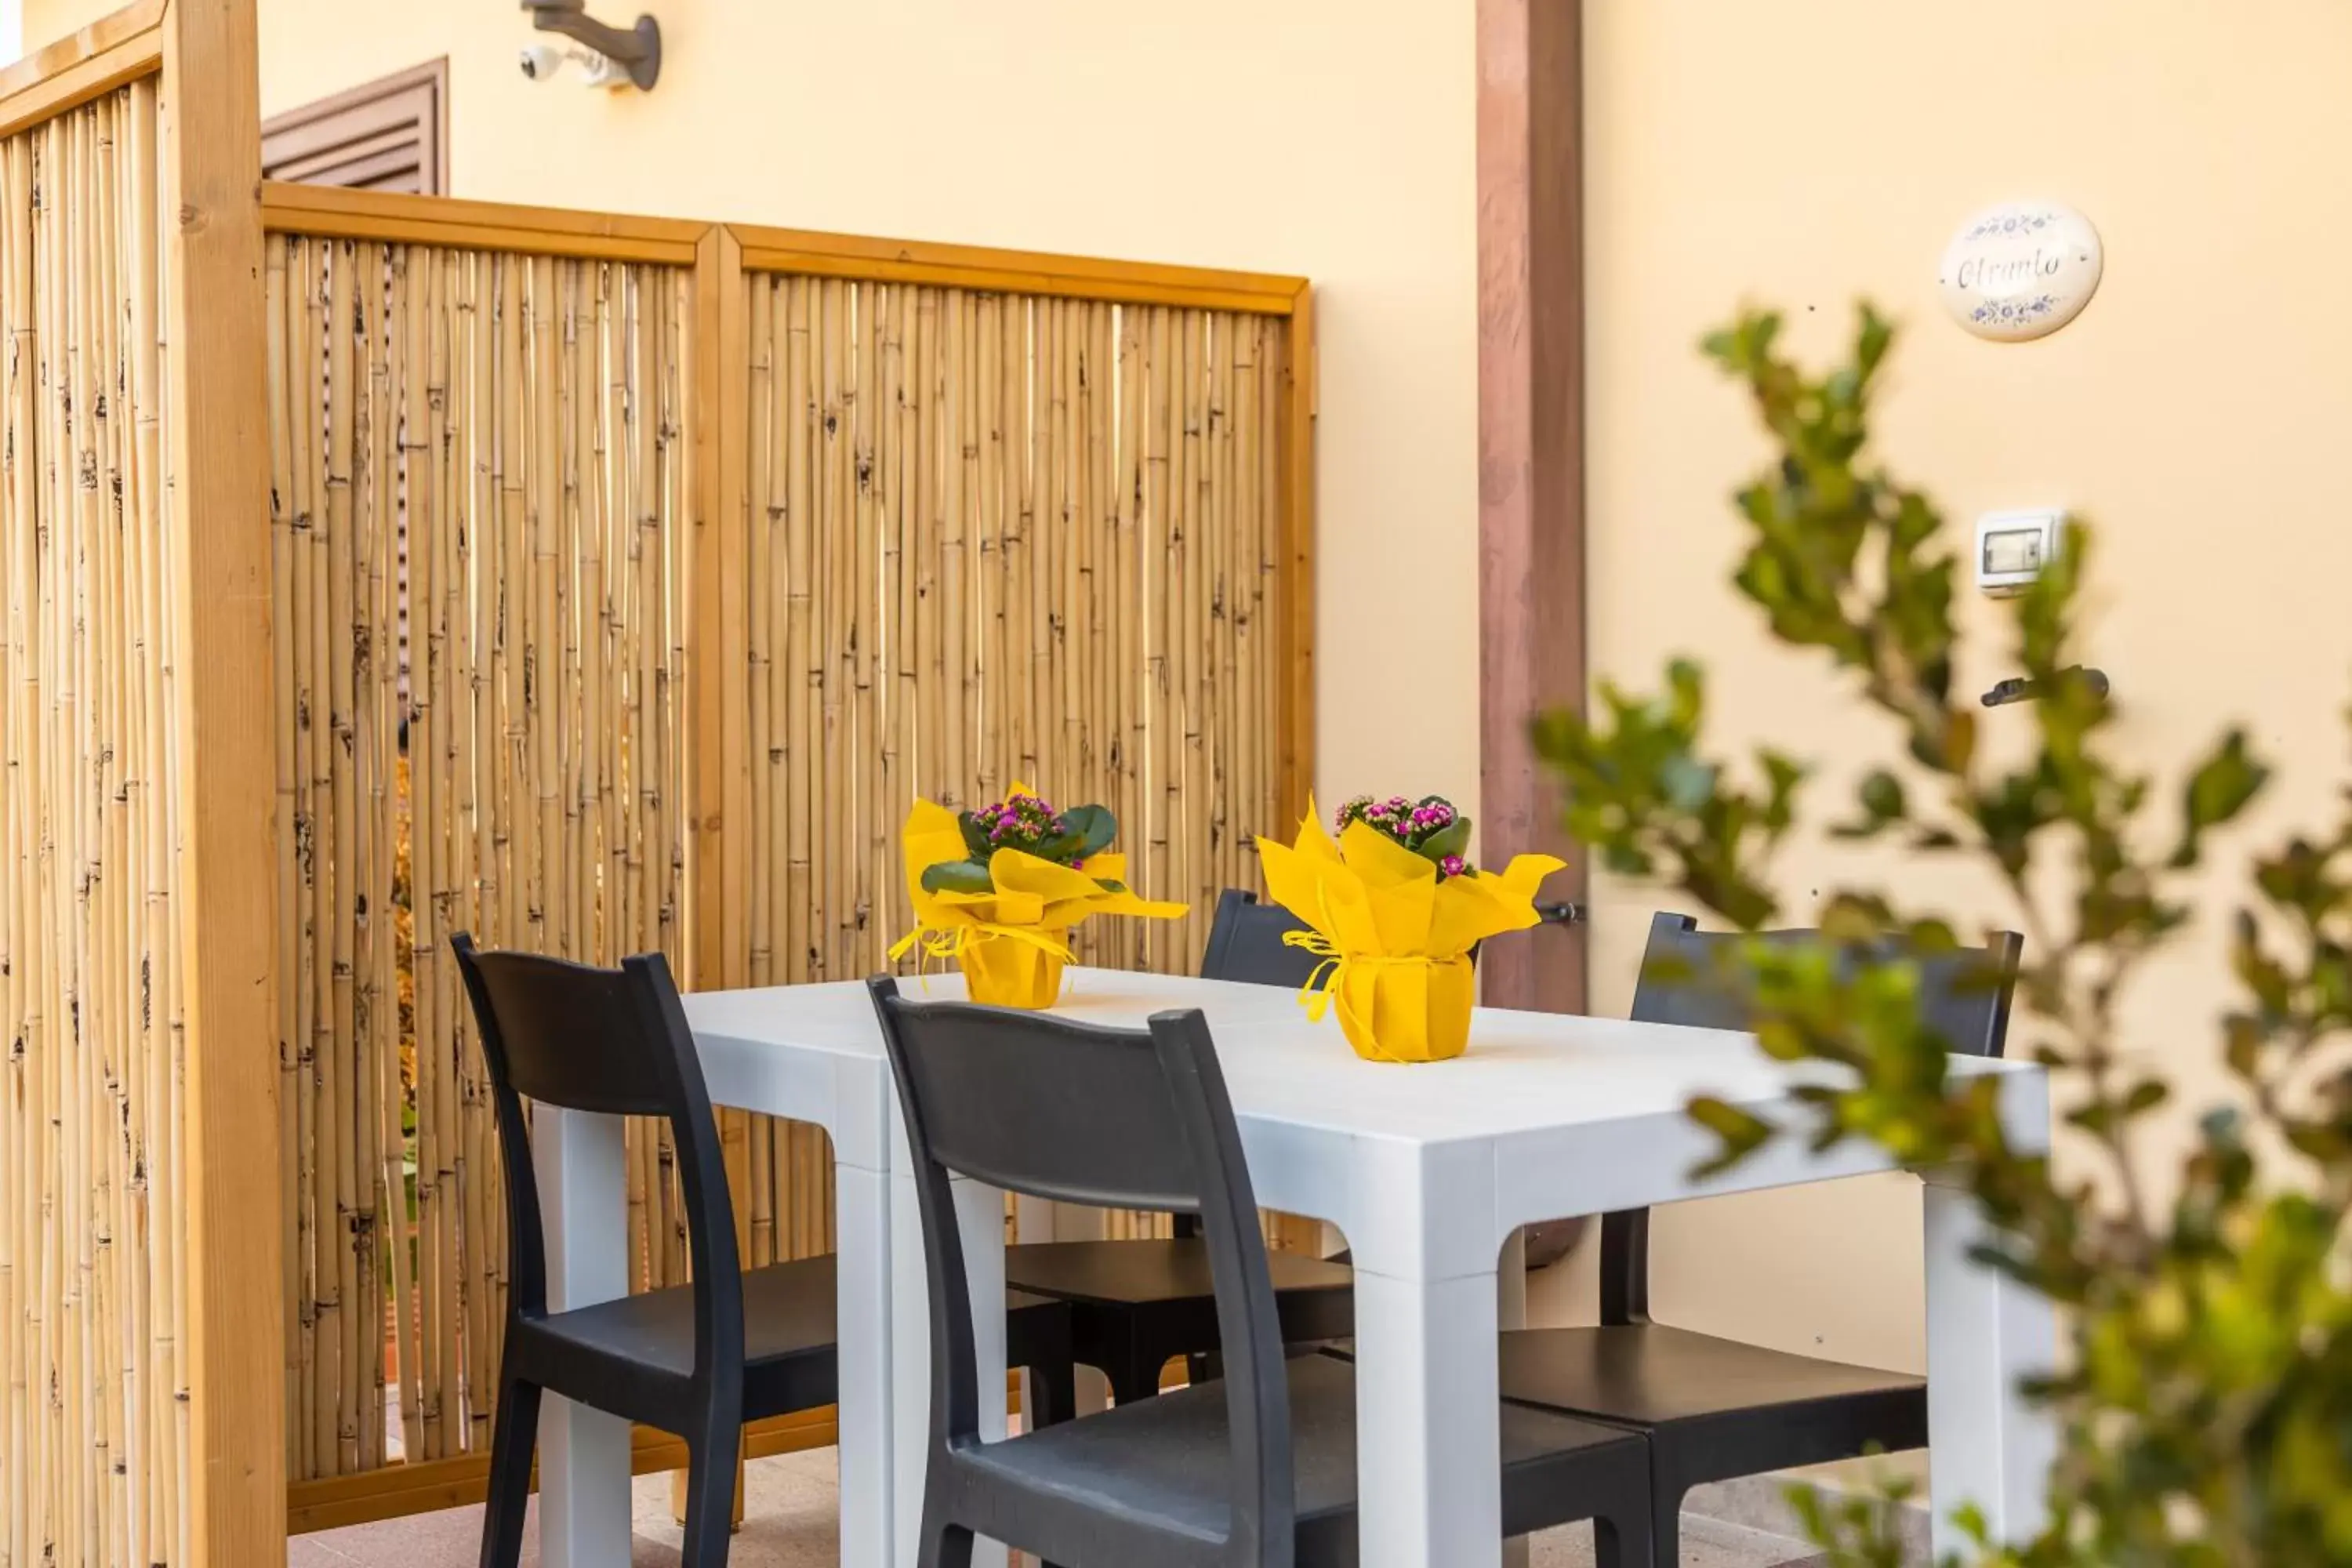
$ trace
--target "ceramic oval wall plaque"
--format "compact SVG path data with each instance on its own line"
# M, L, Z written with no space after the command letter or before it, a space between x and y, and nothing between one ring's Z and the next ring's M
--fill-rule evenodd
M1994 206L1970 217L1954 237L1943 258L1938 282L1948 309L1962 328L1983 339L2020 342L2051 334L2073 321L2091 300L2103 273L2103 249L2096 229L2079 211L2055 203L2021 202Z

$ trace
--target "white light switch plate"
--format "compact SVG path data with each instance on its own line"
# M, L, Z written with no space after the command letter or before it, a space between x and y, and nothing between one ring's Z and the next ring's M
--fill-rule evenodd
M1990 596L2013 596L2033 582L2060 548L2066 512L2063 509L2028 509L1989 512L1979 519L1976 527L1976 576L1979 589Z

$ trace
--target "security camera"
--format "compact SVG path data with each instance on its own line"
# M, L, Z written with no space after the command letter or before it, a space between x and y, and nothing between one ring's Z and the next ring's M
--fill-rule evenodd
M627 68L604 53L583 47L562 48L545 44L522 49L519 65L525 78L534 81L552 80L567 63L577 65L583 84L588 88L626 89L635 84Z

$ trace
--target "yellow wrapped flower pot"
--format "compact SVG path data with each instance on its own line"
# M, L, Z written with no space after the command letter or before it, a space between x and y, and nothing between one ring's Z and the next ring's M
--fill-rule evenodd
M1545 855L1519 855L1500 875L1475 870L1464 858L1471 824L1440 798L1351 801L1339 814L1337 840L1323 829L1312 807L1290 847L1261 837L1258 846L1269 895L1310 929L1286 939L1327 960L1301 995L1312 1019L1336 1008L1344 1035L1360 1058L1383 1062L1429 1062L1458 1057L1466 1049L1475 995L1472 948L1489 937L1537 925L1534 898L1543 879L1565 863Z
M957 955L965 976L970 999L985 1005L1035 1009L1051 1008L1058 999L1064 967L1069 957L1068 931L1039 929L1032 939L1027 932L1005 933L972 932L963 942Z
M1059 814L1024 784L1016 783L1006 801L961 816L925 799L913 804L902 835L902 850L918 927L890 950L894 961L919 945L926 956L960 962L972 1000L985 1005L1043 1009L1057 1002L1073 927L1095 914L1118 914L1160 919L1181 918L1188 906L1141 900L1125 886L1124 856L1107 851L1117 827L1111 814L1097 805Z

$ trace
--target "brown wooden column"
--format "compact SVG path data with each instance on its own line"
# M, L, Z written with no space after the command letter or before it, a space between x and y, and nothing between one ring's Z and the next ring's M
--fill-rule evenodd
M163 14L162 178L165 220L166 527L172 541L177 723L183 984L185 1007L188 1300L186 1367L194 1466L186 1506L195 1568L254 1568L285 1562L286 1471L277 1025L271 559L255 0L172 0Z
M1559 827L1556 795L1527 743L1527 721L1538 709L1584 700L1585 635L1580 54L1580 0L1477 0L1477 147L1479 296L1481 854L1490 864L1523 851L1549 850L1571 863L1546 887L1549 899L1584 901L1585 865ZM1580 1012L1587 1003L1585 942L1581 928L1549 927L1490 946L1481 957L1483 1001L1492 1005Z

